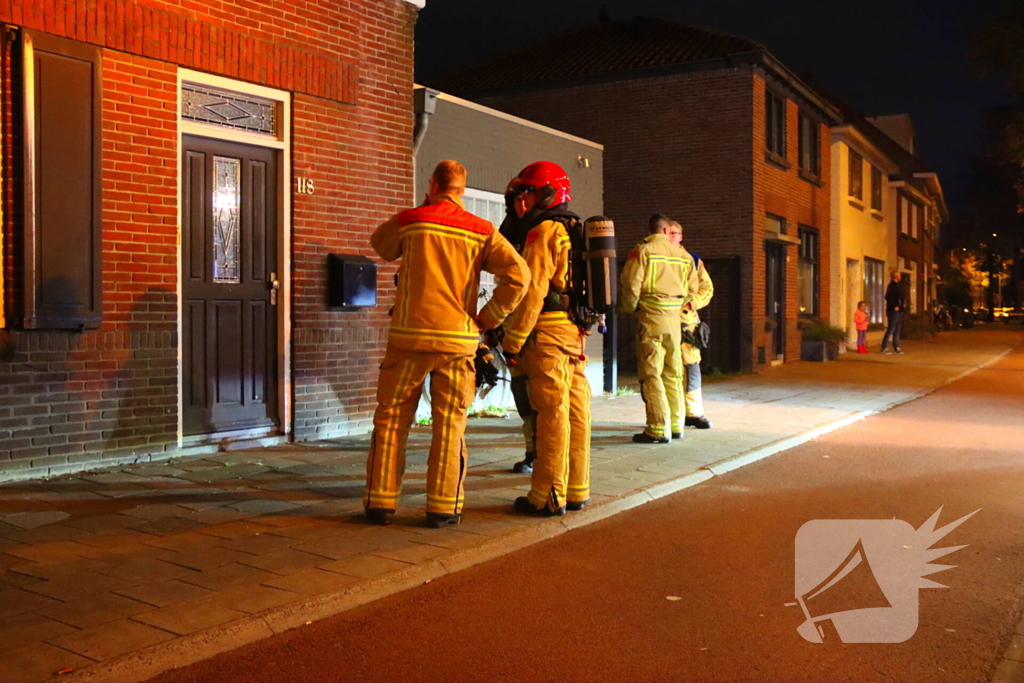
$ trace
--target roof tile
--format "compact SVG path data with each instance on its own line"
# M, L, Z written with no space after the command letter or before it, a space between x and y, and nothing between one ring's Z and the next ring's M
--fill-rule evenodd
M723 58L733 54L761 50L763 46L751 40L659 18L635 17L630 20L578 27L440 77L430 82L430 87L454 94L460 94L507 88L523 85L547 83L599 75Z

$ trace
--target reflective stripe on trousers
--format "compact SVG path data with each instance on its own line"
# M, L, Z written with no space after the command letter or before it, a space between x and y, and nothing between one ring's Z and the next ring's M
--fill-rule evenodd
M641 318L637 348L638 372L642 395L645 403L647 427L644 431L651 436L663 439L666 435L666 423L670 423L672 433L681 433L683 409L683 368L681 352L681 330L678 323L663 325L658 320L654 325Z
M586 361L582 358L583 339L578 329L572 323L557 326L538 328L523 350L522 366L526 373L530 401L536 412L536 456L528 498L534 506L556 509L568 502L582 502L590 499L590 439L591 421L590 406L591 396L589 383L585 375Z
M389 346L381 367L377 392L378 404L374 417L374 427L367 467L364 507L395 509L401 492L405 466L406 443L425 378L429 375L431 380L433 431L428 461L427 484L427 512L457 514L461 512L464 500L464 482L468 463L464 436L469 407L475 391L475 376L473 356L402 351Z

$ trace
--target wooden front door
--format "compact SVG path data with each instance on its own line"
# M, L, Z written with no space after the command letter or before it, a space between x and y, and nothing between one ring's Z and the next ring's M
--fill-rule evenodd
M182 176L183 404L184 434L193 435L272 427L278 424L277 289L280 276L277 266L277 167L275 150L185 135L183 142Z
M772 359L783 359L785 351L785 283L786 249L785 245L777 242L765 242L766 258L766 315L774 324L773 330Z

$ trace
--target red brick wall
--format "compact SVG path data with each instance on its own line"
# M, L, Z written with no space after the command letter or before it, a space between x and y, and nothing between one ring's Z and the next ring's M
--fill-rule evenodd
M683 223L685 247L707 259L736 255L741 257L741 367L757 370L757 347L769 343L764 329L765 263L763 239L767 195L775 196L775 209L787 218L795 235L798 222L820 229L820 310L827 317L829 290L829 129L823 125L820 132L822 177L826 184L821 189L797 177L797 107L791 100L788 113L789 171L779 170L765 162L764 77L750 66L656 78L591 85L480 99L483 104L605 144L605 212L615 220L621 257L646 233L647 218L654 210L663 212ZM799 359L800 341L797 325L797 254L793 246L787 268L787 360Z
M787 99L787 130L786 161L789 165L788 171L765 161L765 77L760 71L754 79L753 146L754 229L753 236L753 307L755 323L753 328L755 360L757 347L764 346L767 360L771 360L772 336L760 322L764 319L766 278L763 245L766 212L785 218L789 235L797 236L800 224L817 230L819 237L819 282L818 319L827 321L830 314L830 248L830 181L831 161L830 129L824 125L819 125L820 170L820 187L800 177L799 164L799 118L801 105L794 99ZM798 294L798 246L787 246L785 294L786 315L785 356L787 361L799 360L801 338L799 329Z
M303 439L365 430L372 413L377 364L383 351L394 267L382 267L379 307L359 312L328 311L326 304L326 255L330 252L371 254L367 238L375 226L409 203L412 193L411 135L412 46L416 9L402 0L222 1L199 3L188 0L28 0L0 3L0 21L98 45L103 48L103 323L99 331L83 333L6 331L0 341L0 479L80 469L101 459L147 459L177 448L178 107L176 65L292 91L292 172L315 180L315 195L293 195L292 238L292 353L295 436ZM6 246L17 247L19 237L18 134L9 121L3 130L3 235ZM16 249L5 247L5 299L18 296ZM0 75L5 99L17 88L7 67Z

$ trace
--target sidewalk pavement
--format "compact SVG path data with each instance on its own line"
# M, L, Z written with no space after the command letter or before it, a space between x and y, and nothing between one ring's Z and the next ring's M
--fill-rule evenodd
M527 546L679 490L919 396L993 360L1021 342L1021 332L1003 328L945 333L929 341L904 343L905 356L845 354L839 362L790 364L764 373L705 384L705 402L714 430L688 430L682 442L659 446L634 445L629 438L644 422L640 396L595 397L593 415L592 505L562 518L538 519L513 514L511 501L528 490L528 476L509 473L523 450L517 419L473 419L467 434L470 456L464 523L437 531L424 526L426 455L430 428L416 428L410 438L405 491L393 527L372 527L362 521L361 504L367 438L296 444L97 471L83 474L0 486L0 681L136 681L319 619Z

